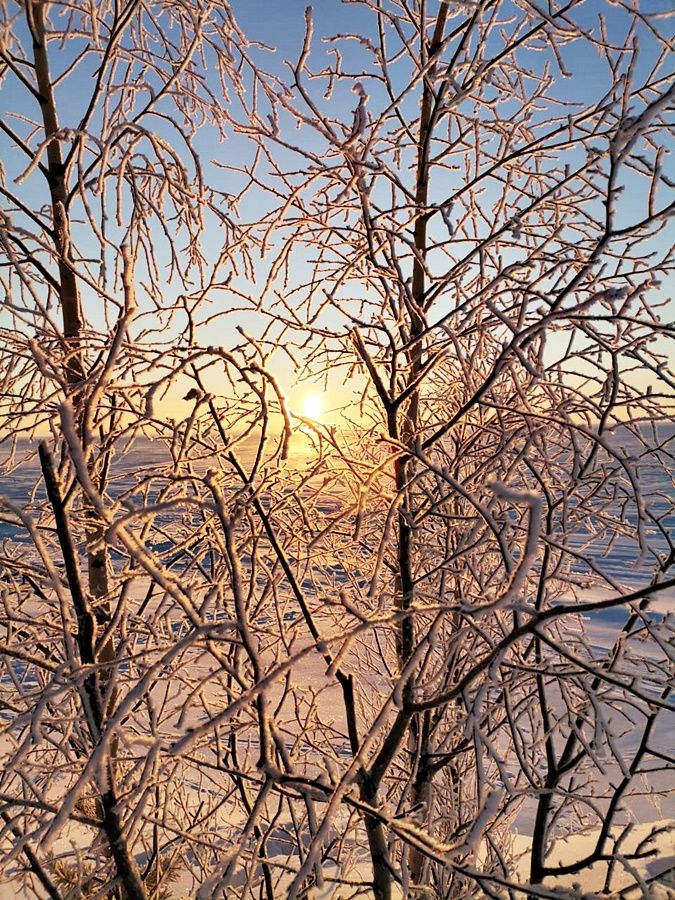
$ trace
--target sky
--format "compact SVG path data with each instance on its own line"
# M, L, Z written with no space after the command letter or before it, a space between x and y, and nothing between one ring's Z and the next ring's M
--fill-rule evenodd
M259 40L276 49L274 53L252 45L250 55L275 74L288 73L284 60L296 58L303 37L306 3L293 0L283 3L266 0L236 0L231 6L241 28L252 41ZM575 40L559 48L563 61L572 76L567 79L558 73L554 91L562 102L582 103L607 91L612 83L606 67L583 41ZM373 20L365 6L333 0L319 0L313 5L315 32L310 65L316 70L328 60L326 37L336 34L373 35ZM245 139L230 130L224 143L208 125L196 136L195 145L210 183L225 194L236 192L239 182L229 166L240 165L251 151ZM207 328L208 340L229 347L241 340L235 326L240 326L256 337L263 327L256 311L244 312L235 293L226 289L213 292L210 312L223 314ZM85 64L75 79L63 83L58 94L61 127L76 127L90 93L93 61L88 71ZM574 9L573 17L586 28L597 28L598 13L605 15L609 40L618 40L625 33L626 17L619 4L600 0L590 0ZM12 114L11 120L26 135L27 129L20 116L35 114L33 99L12 74L5 76L0 99L0 114ZM350 90L348 79L322 107L350 123L358 98ZM27 162L4 134L0 136L0 152L5 163L8 183L13 183ZM41 206L47 199L39 172L35 172L14 188L29 206ZM265 190L252 191L237 212L250 223L264 215L271 198ZM367 54L357 39L341 42L345 69L354 71L354 82L362 70ZM637 78L645 77L654 63L656 43L646 27L641 32L642 49L636 64ZM203 248L207 263L216 259L222 243L224 229L211 223L205 233ZM272 365L286 391L295 391L288 358L281 353ZM51 45L52 72L64 71L72 59L66 47ZM293 278L300 283L310 273L310 254L303 259L301 250L294 260ZM645 190L636 187L634 192L629 176L623 213L629 218L637 213L635 198ZM247 272L227 272L236 291L254 291ZM384 104L382 92L378 95L376 82L366 81L370 94L369 112L374 115ZM179 399L184 386L180 382L172 396L172 410L179 418L188 413L189 405ZM90 322L99 327L106 326L99 303L86 300ZM326 406L337 404L342 374L333 375ZM321 140L304 128L297 132L298 139L321 152ZM174 130L160 122L153 123L168 143L178 144ZM532 67L539 70L551 53L529 51ZM256 274L261 281L271 262L269 257L255 260ZM163 290L167 304L181 291L177 285L166 284ZM346 324L333 312L328 322L338 331L344 331ZM303 387L296 391L296 406L303 406L305 395L315 389ZM79 228L78 237L82 254L87 254L86 228ZM668 10L668 4L658 0L650 0L648 11ZM278 157L292 168L295 155L281 149ZM670 239L666 231L654 244L661 251ZM157 232L157 247L161 262L165 260L161 234ZM173 326L164 319L165 335L170 341ZM409 99L411 113L419 102L413 93ZM658 19L658 28L670 28L668 20ZM664 163L675 180L672 164L667 158ZM438 3L428 3L429 13L435 13ZM217 85L211 70L206 74L213 86ZM664 296L670 292L670 283L661 287ZM242 114L233 101L233 115ZM465 8L453 3L453 11ZM139 280L150 275L140 271Z

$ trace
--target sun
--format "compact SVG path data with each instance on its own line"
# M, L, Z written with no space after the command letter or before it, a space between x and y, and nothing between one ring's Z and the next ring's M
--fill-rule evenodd
M324 399L322 394L318 393L310 393L305 395L302 401L302 415L307 418L314 419L319 419L324 411Z

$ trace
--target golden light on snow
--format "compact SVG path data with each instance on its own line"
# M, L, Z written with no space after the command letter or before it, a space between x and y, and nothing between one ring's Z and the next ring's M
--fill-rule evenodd
M314 392L305 395L302 401L301 407L302 415L307 418L314 419L320 418L324 410L324 398L322 394Z

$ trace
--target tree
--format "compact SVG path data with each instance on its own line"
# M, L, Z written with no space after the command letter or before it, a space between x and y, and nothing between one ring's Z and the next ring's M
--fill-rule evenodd
M85 10L40 2L4 9L2 60L40 115L17 114L1 126L28 169L0 186L11 207L1 229L7 267L4 441L14 441L7 468L26 461L22 435L50 432L39 448L44 493L23 504L2 500L13 539L3 550L6 773L2 781L5 871L41 895L294 897L320 889L337 896L545 896L602 862L607 892L623 881L651 890L637 866L655 852L656 825L644 840L632 837L629 807L646 787L667 801L673 769L662 737L669 706L668 623L656 601L674 584L664 481L670 450L665 342L674 331L660 319L659 279L669 274L665 115L672 104L658 13L599 4L426 3L366 2L345 6L361 31L329 39L328 54L317 50L310 9L299 54L284 73L261 46L246 41L226 8L166 3ZM354 384L362 402L323 424L290 412L282 357L298 377ZM243 165L202 163L214 130L248 155ZM560 864L556 838L590 832L591 848ZM512 834L517 815L531 829L526 865L517 863ZM599 89L575 94L586 65ZM58 107L70 78L78 110ZM239 335L222 327L224 298Z

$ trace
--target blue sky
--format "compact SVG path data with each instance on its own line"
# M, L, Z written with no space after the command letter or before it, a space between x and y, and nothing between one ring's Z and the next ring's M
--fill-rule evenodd
M284 3L267 0L236 0L232 8L242 29L253 40L260 40L276 48L275 54L252 46L251 55L271 72L288 73L283 60L296 58L304 32L306 3L293 0ZM585 41L575 40L559 47L564 67L571 71L573 77L562 78L550 51L523 53L526 64L539 71L547 59L556 78L554 92L562 102L583 104L593 97L599 97L611 87L611 77L605 65ZM314 5L315 36L310 64L315 71L326 63L329 46L321 39L337 33L374 34L374 20L366 8L356 3L341 3L336 0L319 0ZM213 129L204 127L195 142L210 184L226 193L236 192L241 177L212 163L228 166L241 164L251 152L247 141L230 130L227 141L221 143ZM229 313L209 329L208 339L228 347L239 340L234 325L242 325L254 335L264 328L255 312L230 314L229 310L242 304L229 291L214 291L209 311ZM357 99L351 91L355 77L361 77L369 55L356 40L341 42L345 69L355 75L338 87L330 101L321 101L322 109L349 124ZM575 8L572 17L586 28L597 30L598 14L605 14L610 41L624 39L628 19L618 4L599 0L591 0ZM88 100L93 63L58 92L61 127L75 127ZM36 115L35 101L13 77L7 76L3 85L0 111ZM636 82L647 76L655 61L656 41L646 28L641 28L641 52L636 65ZM243 220L252 221L263 215L273 200L264 190L252 191L239 211ZM12 182L27 162L6 137L0 134L0 151L6 163L8 182ZM627 176L624 209L626 221L641 213L646 192ZM40 174L35 172L17 191L30 204L44 204L48 198ZM224 234L214 220L205 233L204 250L207 259L216 259ZM369 112L375 116L387 104L375 81L363 79L370 94ZM322 140L306 128L296 132L289 130L289 138L322 152ZM309 277L308 254L299 247L292 276L299 282ZM67 50L52 48L53 73L62 71L71 60ZM152 123L169 142L176 141L175 132L161 121ZM99 304L89 302L89 314L93 323L103 325ZM281 357L277 369L289 387L289 359ZM293 154L280 149L276 154L289 168L298 164ZM650 0L646 11L667 11L669 5L661 0ZM245 274L233 275L231 286L249 290ZM166 284L163 292L168 302L179 293L180 286ZM568 150L565 157L573 166L582 155L580 150ZM334 312L329 319L337 331L344 331L345 325ZM269 264L269 258L255 261L259 279ZM415 111L419 94L414 92L407 101L411 115ZM665 231L654 244L661 252L669 242ZM78 234L83 249L87 245L86 228ZM511 106L505 97L500 108L506 116ZM162 260L162 237L157 233L157 248ZM658 19L659 30L670 27L666 19ZM664 165L675 179L671 161L666 159ZM434 14L439 4L428 3L429 14ZM233 114L242 115L234 104ZM165 335L171 339L171 329Z

